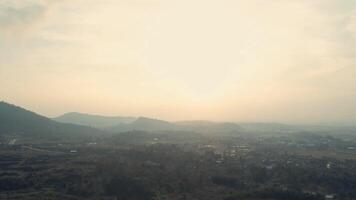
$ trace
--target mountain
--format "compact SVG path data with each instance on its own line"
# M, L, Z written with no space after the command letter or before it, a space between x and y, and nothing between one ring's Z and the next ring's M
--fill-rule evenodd
M133 127L137 130L168 130L173 129L175 128L174 124L171 123L163 120L153 119L148 118L144 117L139 117L138 119L131 123L132 128Z
M52 120L48 118L14 105L4 102L0 102L0 135L11 135L20 137L33 138L63 139L78 138L86 137L91 136L97 136L97 134L102 132L96 129L91 128L77 125L60 123Z
M136 130L139 131L185 131L203 133L211 133L232 132L237 132L243 130L238 124L230 123L226 122L222 123L205 121L192 121L178 122L174 123L162 120L154 119L144 117L140 117L131 123L127 124L120 124L112 129L113 131L120 132Z
M112 131L119 132L131 131L135 130L140 131L155 131L172 130L176 130L175 125L167 121L162 120L154 119L143 117L139 117L134 121L130 123L126 124L122 123L112 128Z
M71 113L67 113L58 117L52 119L58 122L64 123L68 123L86 126L98 128L110 128L122 123L124 124L133 122L133 121L137 119L133 117L129 117L113 116L114 117L106 116L102 116L98 115L86 114L73 112Z

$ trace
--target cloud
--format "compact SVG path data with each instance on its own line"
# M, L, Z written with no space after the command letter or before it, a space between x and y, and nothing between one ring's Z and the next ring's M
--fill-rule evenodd
M58 2L55 0L36 0L38 1L30 0L0 0L0 33L4 35L10 36L14 34L17 35L31 28L35 24L45 18L46 15L55 2Z

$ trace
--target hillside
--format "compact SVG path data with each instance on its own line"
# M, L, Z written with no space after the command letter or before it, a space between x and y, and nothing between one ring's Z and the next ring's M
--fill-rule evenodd
M238 132L244 129L237 124L227 122L217 123L219 122L199 121L195 121L175 122L175 123L162 120L146 118L147 117L141 117L131 123L127 124L120 124L112 129L114 131L120 132L136 130L145 131L185 131L201 133L207 133Z
M132 117L110 116L104 116L88 114L79 113L75 112L70 112L72 113L67 113L58 117L52 119L58 122L64 123L68 123L86 126L98 128L110 128L115 126L121 123L129 123L133 122L136 118Z
M22 108L5 102L0 102L0 135L15 135L19 137L34 138L60 139L79 138L97 135L100 131L96 129L91 128L77 125L60 123Z
M155 131L170 130L174 130L176 129L175 125L167 121L160 120L143 117L139 117L134 121L130 123L124 124L125 123L121 123L111 129L114 132L122 132L135 130L146 131Z
M168 130L173 129L175 128L174 124L171 123L167 121L155 119L152 119L144 117L139 117L138 119L131 123L131 125L134 129L139 130Z

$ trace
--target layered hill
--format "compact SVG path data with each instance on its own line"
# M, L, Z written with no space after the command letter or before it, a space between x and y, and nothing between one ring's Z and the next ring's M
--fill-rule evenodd
M137 119L133 117L109 116L104 116L88 114L79 113L75 112L70 112L72 113L67 113L58 117L52 119L58 122L64 123L68 123L86 126L98 128L103 129L110 128L122 123L130 123Z
M28 110L5 102L0 102L0 135L15 135L21 137L37 138L60 139L64 139L85 137L96 136L102 132L96 129L78 125L61 123L57 122Z
M125 124L120 124L112 128L113 131L117 131L119 132L135 130L142 131L184 131L193 132L206 133L211 132L209 133L232 132L238 132L243 129L237 124L225 122L223 123L204 121L196 121L174 122L170 122L162 120L143 117L139 117L139 118L131 123Z

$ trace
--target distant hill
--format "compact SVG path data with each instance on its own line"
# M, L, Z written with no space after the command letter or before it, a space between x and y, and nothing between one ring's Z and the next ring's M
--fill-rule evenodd
M160 120L143 117L139 117L134 121L130 123L126 124L123 123L119 124L111 129L112 131L117 132L134 131L132 130L141 131L156 131L171 130L175 130L175 125L167 121Z
M251 133L258 133L266 135L269 134L275 134L279 135L281 134L285 135L287 133L293 134L298 133L296 134L305 133L314 133L328 135L332 135L336 134L341 135L355 135L356 133L356 127L352 126L341 126L319 125L311 125L295 124L293 125L277 123L239 123L239 124L246 132Z
M57 139L61 139L78 138L90 136L96 136L102 132L96 129L91 128L77 125L60 123L17 106L4 102L0 102L0 135L15 135L21 137L40 138Z
M305 130L301 127L290 125L278 123L239 123L239 125L247 131L252 132L289 132L302 131Z
M58 122L64 123L68 123L86 126L98 128L102 129L103 128L111 128L118 125L119 124L124 123L130 123L137 119L133 117L109 116L104 116L96 115L71 112L72 113L67 113L61 116L52 119Z
M175 124L180 127L181 127L182 130L196 131L199 132L217 132L215 133L224 132L239 132L243 130L243 128L239 125L234 123L228 122L221 122L201 121L183 121L181 122L176 122Z
M152 119L144 117L139 117L139 118L130 124L134 129L139 130L168 130L173 129L175 128L174 124L171 123L167 121L155 119Z
M136 117L124 117L116 116L112 117L108 116L102 116L96 115L72 112L52 119L58 122L74 124L92 127L96 128L109 130L113 132L140 131L179 131L202 132L232 132L241 131L243 128L237 124L233 123L225 122L220 123L216 122L204 121L195 121L173 122L164 121L164 120L142 117L134 118Z
M204 121L195 121L175 122L175 123L162 120L154 119L144 117L140 117L131 123L127 124L120 124L112 129L113 131L120 132L136 130L139 131L186 131L202 133L208 133L231 132L237 132L243 130L238 124L230 123L225 122L223 123Z

